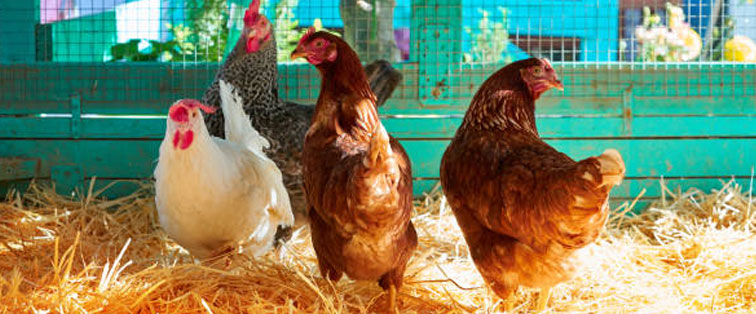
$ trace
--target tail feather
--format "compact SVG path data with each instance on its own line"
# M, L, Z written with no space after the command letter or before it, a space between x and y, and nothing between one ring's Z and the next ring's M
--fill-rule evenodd
M377 60L365 66L364 70L367 76L372 90L377 98L376 106L380 107L390 98L392 94L402 81L403 77L401 73L393 68L389 62L385 60Z
M601 186L605 186L609 187L619 185L623 179L625 174L625 165L621 155L616 149L607 149L599 156L597 158L601 165L601 169L600 172L602 176Z
M231 84L220 79L220 89L221 107L224 114L225 120L224 126L225 130L225 138L232 142L238 143L247 147L253 151L260 152L264 149L270 146L269 142L263 137L259 133L251 124L248 114L247 116L242 108L243 103L242 99Z

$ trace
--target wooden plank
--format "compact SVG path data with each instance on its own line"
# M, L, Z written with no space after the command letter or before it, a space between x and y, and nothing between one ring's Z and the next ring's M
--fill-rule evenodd
M756 137L756 115L750 116L743 115L739 116L723 117L687 116L643 117L634 117L631 122L631 126L627 131L626 136L637 137L701 137L705 136L716 137Z
M632 113L639 116L650 115L665 115L669 116L682 115L705 115L709 116L726 115L747 115L756 116L756 96L752 95L736 95L728 96L718 95L716 96L681 96L667 97L645 96L635 96L632 100Z
M648 196L644 196L639 198L636 196L627 197L614 195L617 193L612 193L609 198L610 208L617 209L625 204L629 205L635 202L635 206L631 212L636 214L641 212L649 207L653 203L660 200L659 196L650 197ZM439 180L433 179L418 179L413 182L414 192L415 198L422 200L428 195L429 191L436 188L441 189ZM649 185L658 184L658 180L649 180Z
M117 138L122 139L152 139L161 140L164 138L166 127L166 119L155 117L147 119L143 118L122 118L111 117L107 118L94 118L82 119L82 138L101 139Z
M0 157L0 181L18 180L25 179L32 179L37 176L37 172L40 160L32 158L23 159L21 158L14 158Z
M120 118L111 117L107 118L81 118L81 130L80 139L124 139L128 138L147 139L162 139L165 132L165 118L154 117L150 118ZM15 138L51 138L72 139L73 135L71 131L71 118L59 117L44 118L36 117L16 117L0 116L0 138L10 139Z
M575 159L580 159L600 154L604 149L615 148L623 155L627 169L627 177L646 177L665 176L669 177L704 176L726 177L734 175L750 175L750 170L756 163L756 139L662 139L658 140L646 139L635 140L599 139L582 140L570 139L561 140L555 139L546 142ZM413 175L417 177L438 177L440 160L448 144L449 140L401 140L413 163Z
M71 138L71 129L70 118L53 118L0 116L0 138L40 138Z
M81 165L84 179L94 176L106 178L128 178L145 179L151 177L157 156L158 141L110 140L106 141L42 140L1 140L0 145L9 149L0 152L0 157L14 157L35 158L41 161L37 173L39 178L45 179L51 177L51 168L58 165ZM681 156L669 156L668 160L647 162L633 154L624 152L630 176L620 187L615 188L614 197L634 198L643 188L647 189L646 197L655 197L661 195L658 188L658 176L650 175L655 171L650 171L642 177L633 177L632 169L638 172L648 168L656 167ZM423 159L421 153L428 155L435 150L425 150L416 143L444 143L439 141L403 142L413 161L413 168L418 170L414 176L428 179L415 181L415 193L419 195L432 187L437 177L438 161ZM726 165L731 162L726 160L721 162L722 166L715 166L712 170L705 167L696 168L696 164L704 164L713 157L694 154L697 158L691 158L689 163L694 165L676 172L670 170L666 176L687 176L704 175L708 172L725 179L731 175L741 173L738 182L745 185L750 167L743 167L740 173ZM718 188L720 184L718 178L696 178L688 179L675 178L666 181L672 190L677 186L688 187L695 187L703 189ZM708 147L713 144L707 141L699 146ZM572 155L578 155L574 149L566 149ZM555 146L567 141L552 141ZM751 164L756 163L750 151L751 157ZM661 143L656 145L669 146ZM713 170L724 168L717 172Z
M33 65L18 65L0 66L0 77L5 84L0 84L0 101L10 104L0 113L25 113L34 108L31 112L65 111L69 108L67 100L74 94L82 95L82 113L120 114L153 114L157 112L164 113L173 101L182 98L199 98L211 81L217 68L217 64L134 63L62 63L40 62ZM53 106L56 101L64 102Z
M537 122L541 136L545 138L584 138L607 137L665 137L669 138L704 137L756 137L756 116L707 117L703 116L666 116L636 117L630 120L608 117L566 117L538 115ZM81 121L82 127L81 138L148 138L159 139L163 137L165 130L165 121L163 115L143 116L114 116L100 117L84 116ZM462 120L462 114L450 115L384 115L382 121L393 136L400 138L452 138ZM0 116L0 138L71 138L70 125L70 118L60 117L41 118L37 117L28 117Z
M83 113L136 114L150 114L163 113L172 102L181 98L199 98L213 78L218 65L214 63L50 63L40 62L33 65L0 65L0 100L5 104L0 114L51 112L65 112L68 107L67 99L76 93L81 95ZM643 69L626 66L596 65L572 66L568 63L555 65L562 75L566 88L564 92L550 91L537 103L539 113L547 114L594 115L618 115L622 113L622 95L630 93L639 113L687 114L692 113L720 115L737 113L756 114L756 75L753 67L747 65L733 66L690 66L686 68L655 68ZM431 110L435 113L463 113L478 85L499 67L478 68L459 66L459 72L450 76L461 79L459 84L448 83L453 89L443 102L421 102L417 92L420 77L416 66L403 68L405 81L386 106L387 110L411 110L416 107L425 112ZM283 98L302 103L314 103L320 89L320 78L313 66L306 64L280 64L279 69L279 91ZM702 106L690 106L687 96Z
M67 140L45 139L25 140L0 140L0 147L5 147L0 152L0 157L36 158L40 160L39 177L44 178L50 178L53 166L80 166L85 178L95 176L107 178L149 178L152 174L158 156L159 140Z
M703 117L699 116L689 117L639 117L628 120L620 118L596 117L554 117L539 115L536 120L540 135L544 138L584 138L607 137L663 137L667 138L706 137L756 137L756 116L712 117ZM462 121L461 115L448 116L444 115L435 116L427 115L404 117L400 115L391 115L382 119L387 129L393 136L404 139L413 138L452 138ZM628 128L624 125L629 122Z
M623 132L623 119L617 118L538 118L537 124L542 137L608 137L621 136ZM384 118L382 121L390 133L396 138L452 138L462 121L461 117L426 118L416 117L410 118Z
M612 199L619 202L633 200L639 196L643 191L642 199L649 200L655 200L664 197L668 199L672 198L671 192L677 195L697 191L703 193L711 193L720 189L733 179L729 177L698 179L663 179L666 189L662 193L661 182L662 178L626 178L621 185L612 189L611 196ZM429 191L439 183L438 179L433 178L429 179L419 179L414 181L415 195L418 196ZM750 179L742 177L734 180L734 184L740 185L745 193L750 189Z

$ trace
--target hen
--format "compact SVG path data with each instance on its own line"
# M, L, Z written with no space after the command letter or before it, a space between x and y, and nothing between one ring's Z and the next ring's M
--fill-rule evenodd
M214 108L205 106L196 100L186 99L177 101L170 107L165 138L160 147L160 156L155 172L156 203L161 225L168 235L199 259L206 259L240 247L253 256L258 256L268 251L273 243L277 227L293 225L293 218L288 197L279 168L261 151L269 144L251 125L241 106L241 100L228 83L220 81L221 107L226 111L225 140L210 136L205 126L200 109L212 114Z
M388 134L378 118L375 99L356 53L340 38L325 32L315 32L312 28L302 37L291 59L304 57L319 70L322 76L321 90L311 125L305 138L302 158L305 190L308 202L313 244L323 276L336 281L345 273L354 280L377 280L382 288L389 291L390 308L395 309L396 290L401 286L406 265L417 244L417 235L410 219L412 204L411 166L407 154L399 142Z
M509 299L520 285L543 288L537 307L542 311L546 306L550 287L570 278L576 266L575 252L595 240L604 227L608 212L607 200L611 188L621 182L625 171L624 163L617 150L609 149L597 157L591 157L577 162L547 144L539 137L535 121L535 102L541 94L553 87L564 88L548 60L532 58L513 63L501 69L484 82L474 97L461 125L443 157L440 174L444 192L467 242L473 260L485 281L496 294L507 301L508 308L512 305Z
M253 0L244 16L244 28L240 38L217 74L215 80L204 94L203 102L211 106L220 105L219 81L224 80L237 87L244 100L243 106L246 113L250 115L252 124L272 145L265 152L280 168L291 199L294 212L299 215L304 214L306 210L305 198L301 186L301 150L305 134L309 126L314 110L314 106L296 104L279 99L277 85L277 52L276 43L271 23L264 15L259 13L261 0ZM378 61L366 66L373 79L372 84L383 92L378 98L385 101L401 81L401 74L392 68L389 63ZM205 118L211 135L222 137L224 116L220 112Z

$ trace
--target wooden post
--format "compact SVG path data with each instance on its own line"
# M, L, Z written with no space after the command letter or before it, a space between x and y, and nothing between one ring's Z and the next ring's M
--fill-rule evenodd
M39 0L26 0L22 1L14 0L0 0L0 21L4 21L2 27L5 30L0 32L0 63L30 63L34 62L36 57L35 48L35 26L39 21Z
M410 59L418 62L419 74L419 99L422 104L437 105L449 105L454 97L452 90L458 80L462 58L462 0L419 0L412 2L411 33L411 48Z

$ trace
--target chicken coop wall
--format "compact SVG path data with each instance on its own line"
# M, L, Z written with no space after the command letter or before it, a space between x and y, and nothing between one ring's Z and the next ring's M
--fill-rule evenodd
M320 77L310 64L293 62L287 57L306 28L311 26L340 34L355 48L364 63L384 58L403 74L403 82L380 111L388 130L403 142L412 160L417 194L429 190L438 180L438 162L479 84L504 64L529 57L549 57L565 84L565 92L549 91L536 105L539 130L546 141L577 159L614 147L627 156L628 180L612 194L616 200L631 199L645 189L646 200L662 194L657 181L663 177L671 187L716 187L721 179L749 180L756 156L756 4L749 0L535 0L529 1L507 0L263 0L263 12L273 22L278 49L279 92L284 99L313 105L320 90ZM175 98L199 98L241 33L243 14L250 0L0 0L0 102L0 186L3 190L34 178L54 181L64 193L96 176L103 185L119 179L149 179L165 128L164 113ZM130 190L129 184L120 183L109 193L118 194Z

